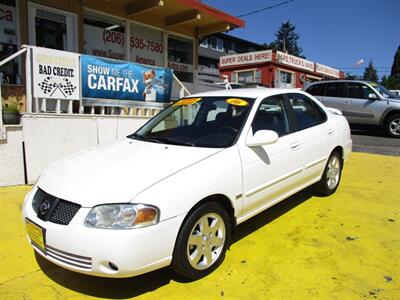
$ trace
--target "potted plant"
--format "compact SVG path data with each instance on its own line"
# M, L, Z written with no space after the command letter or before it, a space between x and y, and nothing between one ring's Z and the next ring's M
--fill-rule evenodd
M20 112L18 103L14 102L9 102L11 103L4 103L2 106L3 119L3 123L8 125L13 124L19 124L20 122Z

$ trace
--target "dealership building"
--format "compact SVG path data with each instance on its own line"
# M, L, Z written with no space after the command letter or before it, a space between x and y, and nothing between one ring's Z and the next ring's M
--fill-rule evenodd
M244 21L196 0L60 0L42 0L38 1L18 0L0 0L0 60L14 53L24 44L86 54L173 69L174 73L190 92L199 91L210 88L198 85L198 46L205 37L214 33L223 32L244 26ZM24 85L24 72L23 59L19 58L9 62L0 68L3 78L2 82L7 84ZM178 89L174 87L173 97L179 96Z
M219 68L221 74L228 76L231 82L236 83L258 83L268 87L285 88L302 88L306 82L319 81L325 79L341 79L346 76L342 71L319 63L314 62L279 51L269 50L262 50L253 52L229 55L220 57Z

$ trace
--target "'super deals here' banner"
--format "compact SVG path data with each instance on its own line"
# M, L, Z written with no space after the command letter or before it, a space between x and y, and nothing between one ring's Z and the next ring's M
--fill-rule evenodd
M148 67L132 63L122 62L90 56L82 55L81 60L82 84L82 98L98 98L105 99L128 100L156 102L170 102L172 84L173 70L154 67Z

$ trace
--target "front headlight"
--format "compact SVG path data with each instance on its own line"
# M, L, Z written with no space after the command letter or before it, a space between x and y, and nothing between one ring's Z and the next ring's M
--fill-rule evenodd
M95 207L90 211L85 220L85 226L94 228L113 229L128 229L149 226L158 223L159 219L159 211L157 207L141 204L108 204L106 205L100 205Z

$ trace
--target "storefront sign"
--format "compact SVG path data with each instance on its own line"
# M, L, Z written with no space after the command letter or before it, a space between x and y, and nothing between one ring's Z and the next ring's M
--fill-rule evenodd
M314 63L310 61L291 55L280 51L276 51L276 61L279 63L290 66L314 72Z
M123 100L128 100L158 102L169 102L170 100L172 85L172 70L154 67L148 67L141 65L119 61L99 58L83 55L81 57L82 83L82 98L93 98Z
M17 39L17 24L18 20L16 17L16 8L8 5L0 4L0 43L2 43L16 45L18 44Z
M33 71L33 96L37 98L58 99L65 99L80 100L80 82L79 55L80 54L37 47L32 49Z
M252 52L247 53L231 55L220 57L220 64L219 62L220 67L234 66L238 65L257 64L259 63L272 61L272 50L266 50L262 51Z
M124 33L115 31L106 30L102 28L86 24L84 24L84 53L95 56L116 59L122 60L125 59L124 48Z
M340 76L340 71L336 69L320 64L316 63L315 66L315 71L318 73L329 76L336 78L339 78Z

